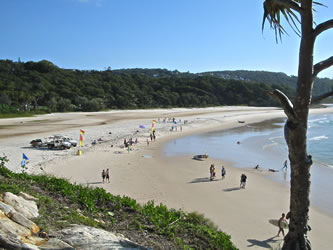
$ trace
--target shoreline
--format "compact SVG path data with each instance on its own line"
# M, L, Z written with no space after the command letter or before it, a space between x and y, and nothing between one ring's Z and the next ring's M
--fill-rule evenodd
M209 157L231 162L234 167L245 169L253 169L257 164L261 167L256 171L275 182L281 183L290 189L290 168L285 171L282 170L284 160L288 158L287 147L283 138L283 119L274 119L267 121L259 122L248 126L231 129L224 131L213 132L192 135L185 138L171 140L164 145L162 149L166 157L185 156L208 153ZM310 198L311 206L319 211L333 217L333 202L329 190L333 190L333 186L330 181L333 177L333 171L332 166L323 164L314 161L311 171L311 187ZM309 135L314 136L310 128ZM240 140L240 145L235 143ZM237 155L243 156L237 159ZM332 117L332 112L329 116Z
M96 135L100 135L111 130L113 135L119 135L95 147L83 148L83 155L74 157L74 151L64 155L57 151L60 155L46 163L37 163L31 172L44 172L68 179L73 182L103 188L115 195L125 195L135 199L142 204L153 199L156 204L163 203L170 208L181 209L190 212L196 211L211 219L221 230L231 235L233 241L238 248L243 249L249 247L260 249L279 245L282 241L282 237L274 237L277 233L278 228L269 224L268 220L273 218L277 219L282 212L287 212L289 204L289 189L264 177L262 173L236 168L230 163L210 158L204 161L195 161L188 157L175 157L171 159L164 157L161 148L164 143L173 139L203 132L232 128L236 126L243 126L237 121L244 120L248 123L284 116L283 112L278 109L232 107L203 110L191 109L192 110L170 112L170 110L150 111L148 116L142 116L138 119L131 119L118 120L111 124L100 124L104 121L97 120L93 126L81 127L87 132L84 136L86 141L93 139ZM123 139L137 130L139 121L147 122L157 117L175 116L190 120L188 125L183 125L183 132L169 132L170 123L163 127L156 123L157 141L147 146L144 139L150 136L148 132L140 133L139 145L135 146L129 153L120 147ZM329 249L333 218L310 208L310 224L313 230L308 234L314 249ZM208 168L213 161L217 169L217 181L210 182L208 178ZM244 171L248 176L248 183L245 190L238 190L240 174ZM110 169L111 183L102 183L100 175L101 171L106 168ZM220 169L223 164L227 169L227 176L223 181L220 177ZM79 119L89 118L86 113ZM2 146L6 139L0 138ZM113 127L122 125L121 129ZM64 129L69 132L72 128ZM91 132L96 128L96 133Z

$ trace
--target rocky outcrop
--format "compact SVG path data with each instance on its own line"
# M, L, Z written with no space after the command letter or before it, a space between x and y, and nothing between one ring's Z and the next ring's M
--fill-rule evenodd
M142 247L135 243L130 241L120 234L116 234L103 230L91 227L79 225L72 225L72 227L67 229L62 230L58 232L60 238L64 241L68 243L76 249L91 249L93 248L102 250L111 249L147 249Z
M36 218L39 215L37 205L35 201L31 200L27 200L21 196L17 196L9 192L7 192L3 194L3 202L11 206L18 212L28 219Z
M53 233L57 236L53 238L49 238L46 233L40 233L39 228L31 219L35 218L39 216L38 210L36 202L36 198L24 193L20 193L19 196L6 192L0 196L0 250L5 249L15 249L34 250L38 249L49 250L54 249L63 250L80 249L84 250L93 249L146 249L118 234L116 234L103 230L91 227L79 225L73 225L69 228Z

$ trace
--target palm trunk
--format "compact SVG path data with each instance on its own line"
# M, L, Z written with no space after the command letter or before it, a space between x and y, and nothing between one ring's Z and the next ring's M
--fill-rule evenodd
M303 12L301 16L302 30L299 60L298 81L296 98L294 110L296 118L295 122L288 120L285 126L285 138L288 146L291 169L290 206L290 220L289 231L285 238L283 249L302 250L308 250L312 248L307 238L308 224L308 216L310 201L309 202L310 184L310 168L312 164L311 156L307 155L307 143L306 141L308 116L311 100L313 81L313 58L314 38L312 26L313 24L312 0L303 0L302 5Z

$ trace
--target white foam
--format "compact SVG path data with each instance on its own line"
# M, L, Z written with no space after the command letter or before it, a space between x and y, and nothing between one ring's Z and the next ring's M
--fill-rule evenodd
M263 150L264 150L269 147L271 147L279 144L275 142L276 143L273 143L263 146Z
M317 161L315 161L313 162L319 165L323 165L321 166L332 168L333 170L333 166L329 164Z
M283 138L283 136L277 136L275 137L270 137L269 140L274 141L272 140Z
M324 136L318 136L310 138L309 141L317 141L321 140L328 139L328 137L323 135Z

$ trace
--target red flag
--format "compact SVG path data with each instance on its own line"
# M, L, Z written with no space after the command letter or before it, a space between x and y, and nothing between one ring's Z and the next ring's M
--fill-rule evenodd
M84 130L80 129L80 134L84 134L86 132Z

